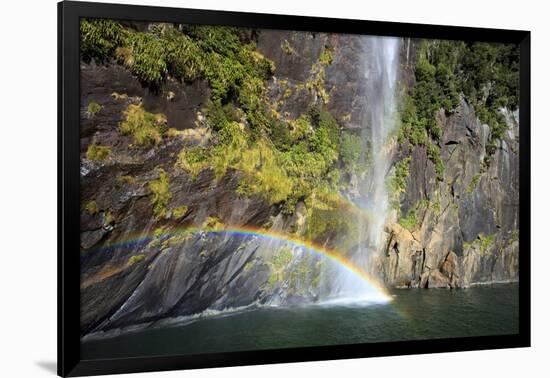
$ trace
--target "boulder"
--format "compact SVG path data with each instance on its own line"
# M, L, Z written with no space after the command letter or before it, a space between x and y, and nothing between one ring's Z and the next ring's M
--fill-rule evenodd
M437 269L433 269L422 274L419 287L424 288L451 288L451 283L448 277L447 277Z

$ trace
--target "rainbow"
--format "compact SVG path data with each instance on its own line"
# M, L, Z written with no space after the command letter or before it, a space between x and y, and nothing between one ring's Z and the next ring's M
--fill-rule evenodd
M102 246L97 250L111 250L121 248L125 248L149 242L156 239L162 241L173 237L190 235L199 233L249 237L256 237L268 240L281 242L290 244L301 249L309 251L324 257L337 264L366 282L375 289L387 300L391 300L390 296L387 292L386 288L381 285L365 271L361 269L343 256L341 252L316 243L286 234L247 226L216 228L203 228L190 226L173 229L171 231L145 235L140 235L134 238L130 237L125 240Z

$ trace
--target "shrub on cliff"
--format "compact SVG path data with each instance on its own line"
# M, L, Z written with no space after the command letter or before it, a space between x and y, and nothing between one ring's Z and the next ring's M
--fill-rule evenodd
M167 173L162 169L158 169L159 177L158 179L149 182L148 186L152 193L151 202L153 206L153 213L156 218L164 218L167 214L167 209L169 202L172 198L172 194L169 187L170 186L169 177Z
M161 141L163 136L166 131L166 126L167 120L165 114L155 114L145 111L141 105L130 104L124 112L125 120L119 124L119 131L125 135L132 135L136 144L143 147L151 147L157 144Z
M103 161L107 159L110 155L111 153L111 147L107 146L101 146L94 143L89 145L86 154L86 158L93 161Z
M87 111L86 112L89 118L93 118L102 108L102 106L95 102L90 102L87 107Z
M120 23L110 20L98 19L91 20L83 19L80 23L80 49L81 55L84 61L88 62L95 58L99 62L103 62L112 56L117 46L122 44L126 37L127 31Z

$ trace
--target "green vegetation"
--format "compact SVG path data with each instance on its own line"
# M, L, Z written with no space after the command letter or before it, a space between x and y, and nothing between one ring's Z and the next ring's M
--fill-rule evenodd
M414 99L408 93L403 96L400 112L401 114L401 126L399 130L398 139L399 143L404 143L406 139L413 146L426 144L428 138L426 128L427 123L425 119L422 119L418 116Z
M286 278L284 273L285 269L292 261L292 250L288 247L285 246L274 253L271 260L269 264L271 268L271 274L268 280L268 285L273 286L281 282Z
M142 261L145 260L146 256L143 254L138 254L140 255L135 255L130 257L128 260L127 265L129 266L133 266L133 265Z
M172 214L172 216L176 219L180 219L186 215L188 211L188 206L184 205L180 206L179 206L173 209Z
M510 239L510 243L512 243L519 240L519 230L515 229L512 231L511 232Z
M88 62L92 59L102 62L108 59L114 52L117 46L122 44L128 32L118 22L101 19L93 20L82 20L80 24L80 50L83 60Z
M277 152L265 143L259 142L248 150L244 151L242 155L242 160L235 163L235 167L244 172L245 176L241 184L241 188L246 188L247 193L257 193L261 194L267 199L270 204L275 204L284 201L290 196L292 188L292 182L287 173L280 165L280 159L277 155Z
M190 173L192 178L195 179L202 170L208 166L209 150L203 147L196 147L189 149L182 149L178 156L177 165L181 168Z
M107 159L110 155L111 153L111 147L107 146L102 146L95 144L90 144L88 147L86 154L86 158L93 161L103 161Z
M349 237L341 239L341 243L337 246L339 250L345 251L355 243L357 243L359 237L360 237L356 218L351 217L347 214L345 209L340 206L339 197L332 192L318 189L314 194L306 199L307 216L306 227L304 235L307 240L320 241L324 238L331 235L348 235Z
M148 183L149 188L152 192L151 203L153 206L153 213L157 219L164 218L167 214L167 209L169 202L172 198L172 194L169 187L170 186L168 174L161 168L158 168L159 178Z
M165 230L165 228L163 227L159 227L155 229L153 233L154 238L158 239L159 238L164 234Z
M406 215L401 217L398 222L401 226L413 232L419 224L419 216L422 217L423 212L432 209L437 216L440 211L440 205L439 201L430 201L427 199L421 199L413 206L409 209Z
M401 194L404 193L407 187L407 180L410 174L410 169L411 157L409 156L395 164L394 169L392 173L387 182L389 197L391 208L399 212L400 210L400 202Z
M429 206L434 211L436 216L440 215L441 209L441 204L439 200L434 200L436 201L432 201Z
M151 34L145 33L128 33L126 38L124 47L118 47L115 51L115 56L117 60L127 66L134 75L140 80L154 86L160 84L163 80L168 71L168 64L164 41Z
M339 141L339 127L337 123L330 113L317 106L313 106L310 110L309 114L315 131L314 132L310 139L310 144L312 152L316 152L322 155L323 159L327 165L333 162L338 157L337 148Z
M317 189L335 184L340 180L336 169L341 148L350 150L349 145L341 144L340 127L330 113L318 106L312 106L309 111L298 118L287 123L280 121L271 125L270 134L256 137L246 131L246 126L237 122L238 110L231 105L219 106L212 103L207 107L207 115L210 127L217 132L217 143L212 147L186 147L181 150L176 166L190 173L194 179L203 169L212 169L219 180L230 168L240 171L243 175L237 190L238 195L248 196L259 193L271 204L284 203L283 212L292 213L297 202L308 197ZM355 151L347 152L345 164L351 164L359 149L355 142Z
M281 48L287 55L291 55L295 52L294 50L288 41L289 40L284 40L281 44Z
M439 146L432 142L429 142L426 147L427 147L427 155L429 160L433 162L436 174L437 181L443 181L444 177L445 167L441 155Z
M249 111L252 119L255 115L254 100L262 96L263 90L263 80L268 78L274 71L274 64L256 51L254 43L243 29L226 27L196 26L185 25L179 28L166 24L155 25L149 32L140 32L127 28L116 22L86 19L81 21L81 55L85 61L92 59L102 62L112 58L124 65L140 80L145 84L157 88L169 75L187 81L203 78L208 81L212 89L212 99L217 102L222 102L235 95L245 110Z
M404 98L402 112L402 129L400 133L400 143L406 139L413 145L425 145L429 137L437 144L443 132L436 120L435 115L439 109L444 109L446 113L453 113L459 103L461 95L474 107L476 114L482 122L489 125L491 133L487 147L487 165L497 146L497 140L502 138L506 129L506 123L499 109L505 107L515 111L518 105L519 91L519 48L515 45L483 43L479 42L471 43L456 41L424 41L419 49L418 60L415 70L416 84ZM435 168L441 172L444 167Z
M157 88L168 76L185 81L204 79L210 84L211 99L203 110L208 127L213 131L212 145L207 146L183 147L178 156L176 167L185 170L195 179L202 170L212 169L219 180L229 169L240 171L243 177L236 191L241 195L261 195L271 204L281 204L285 213L292 213L297 202L312 196L314 192L337 187L340 179L339 169L345 168L349 172L358 169L365 157L361 156L361 144L359 138L351 134L342 134L339 125L327 110L315 103L310 110L294 120L284 121L266 99L266 80L273 76L275 65L259 53L249 32L244 29L220 27L159 24L153 25L145 32L140 32L115 22L102 22L86 19L81 21L82 43L82 59L100 62L115 61L124 66L146 85ZM124 119L119 125L120 133L133 136L135 145L145 147L156 146L167 133L165 116L146 112L141 105L130 104L124 113ZM328 94L324 87L325 68L333 62L333 47L326 45L322 51L317 62L313 63L309 82L303 87L315 92L320 103L328 103ZM155 214L160 217L165 216L167 201L155 196ZM292 48L288 42L281 45L282 50L290 54Z
M489 253L491 248L494 244L494 234L487 235L481 234L479 234L478 237L480 248L480 255L483 256Z
M292 121L287 113L283 118L278 112L279 107L268 101L266 84L275 71L274 63L257 52L253 34L242 28L156 24L143 33L113 21L81 20L81 55L83 60L110 61L123 65L145 85L157 89L168 77L187 82L204 79L211 88L211 99L202 110L211 136L208 145L190 146L186 144L179 152L175 166L196 178L202 170L211 170L219 181L229 170L237 170L241 180L236 190L241 196L261 195L269 204L278 205L285 214L292 214L298 201L305 201L309 216L305 232L314 240L334 230L356 231L340 214L340 210L325 194L339 189L341 174L363 173L371 158L357 135L343 130L324 106L330 99L325 83L325 70L334 61L334 49L327 45L311 68L307 83L291 87L281 81L282 98L288 98L293 92L307 89L316 95L311 108ZM420 49L415 74L417 83L403 98L401 107L402 123L398 137L404 148L403 159L396 166L389 184L397 196L405 190L411 162L409 145L425 147L428 158L433 162L438 180L443 180L446 166L441 158L441 138L443 131L436 120L436 112L443 108L449 114L455 110L462 96L473 105L479 117L492 127L488 153L503 134L499 107L506 106L513 109L517 103L517 82L516 49L509 46L445 41L424 42ZM160 143L166 135L181 135L176 131L167 131L165 115L148 113L141 105L129 105L119 126L120 133L133 136L135 146L152 147ZM153 212L158 219L167 216L171 196L167 172L161 171L159 179L151 182ZM182 206L171 210L174 218L184 217L187 209ZM286 55L295 53L288 41L283 41L281 48ZM413 217L410 212L402 219L409 226ZM330 224L329 217L338 218L338 224Z
M361 155L362 143L361 137L347 132L343 132L341 137L340 144L340 158L346 170L351 171L355 170L359 161Z
M328 103L330 99L329 93L325 90L325 68L331 64L333 59L333 49L330 45L326 45L319 58L318 62L314 63L311 69L310 78L306 84L306 88L310 91L314 93L324 104Z
M90 102L87 107L87 111L88 117L92 118L93 117L102 109L102 106L95 102Z
M518 105L519 65L519 48L514 45L482 43L468 43L456 41L423 41L420 47L415 72L416 83L403 97L400 111L401 115L401 125L398 135L398 142L404 146L404 151L413 151L406 147L407 143L412 146L426 146L426 152L429 159L434 165L438 182L444 180L445 165L441 157L440 141L443 131L436 118L436 113L442 108L447 114L453 113L459 104L461 96L475 109L476 114L481 121L489 125L491 132L486 148L486 156L482 170L486 169L497 147L498 139L502 138L506 129L506 123L499 109L505 107L515 111ZM480 177L478 173L471 181L467 190L472 193L479 182ZM403 218L407 225L411 225L412 213ZM394 199L391 205L399 210L399 203ZM399 175L394 178L394 187L398 187Z
M408 212L406 216L399 219L399 224L403 227L407 229L412 232L416 227L417 223L417 214L416 207L412 207Z
M145 111L141 105L130 104L124 112L125 120L119 124L119 131L125 135L132 135L136 145L144 147L151 147L160 143L164 134L166 131L166 116L162 114L155 114Z
M219 220L219 218L215 217L207 217L202 226L203 229L217 230L222 229L225 227L224 223Z
M471 181L469 185L468 186L467 191L469 194L473 193L479 183L481 175L478 173L473 176Z
M326 45L324 49L319 58L319 63L323 66L327 66L331 64L333 60L333 49L330 45Z
M392 192L396 192L400 193L405 191L407 185L407 181L406 181L410 174L410 169L411 157L409 156L399 162L395 165L395 170L393 175L391 179L391 184Z
M475 247L479 247L480 256L485 256L490 253L491 249L495 243L495 235L493 234L486 235L481 232L476 239L471 242L463 241L463 248L465 251Z
M115 221L115 218L111 211L109 210L104 213L104 219L103 217L104 225L106 226L110 226L114 225Z
M90 215L94 215L98 213L99 210L97 204L95 200L91 200L85 205L85 209Z

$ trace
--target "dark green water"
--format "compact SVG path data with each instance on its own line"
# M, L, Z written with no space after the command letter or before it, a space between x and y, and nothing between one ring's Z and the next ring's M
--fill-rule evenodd
M500 285L483 286L460 290L395 290L393 301L389 304L358 307L350 306L314 306L285 309L267 308L202 319L193 323L161 329L150 329L102 340L88 340L81 344L81 357L85 359L204 353L357 343L505 334L518 333L518 284L505 284Z

